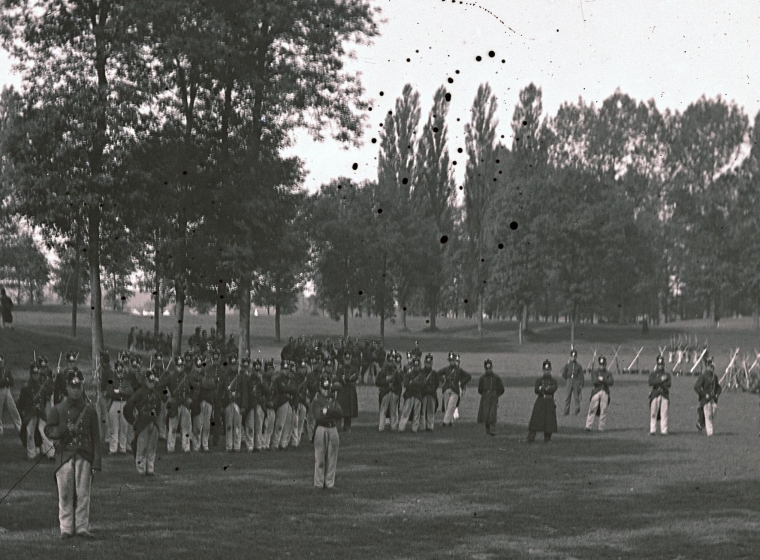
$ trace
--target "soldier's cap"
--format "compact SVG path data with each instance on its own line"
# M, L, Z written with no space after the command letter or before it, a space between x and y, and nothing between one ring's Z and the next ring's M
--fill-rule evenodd
M162 353L158 352L155 352L153 358L154 356L154 360L162 360L163 358L163 357Z
M415 340L415 345L419 345L419 341L417 340Z
M395 358L395 362L397 363L401 363L402 361L402 359L400 355L396 355Z
M262 366L262 360L257 358L258 359L254 359L252 363L254 368L261 368Z
M76 353L72 352L67 352L66 357L66 361L76 361L77 358Z
M298 367L308 367L309 363L307 359L303 358L305 359L301 359L298 365L300 366Z
M712 366L714 363L714 361L712 357L707 357L705 360L705 361L708 366Z
M238 359L236 354L230 354L228 358L229 362L233 364L237 363L237 361Z
M606 365L607 363L606 357L602 356L600 356L598 360L598 363L601 365Z
M204 333L204 335L208 332L204 329L202 332L203 335Z
M428 353L425 357L425 362L433 362L433 355L430 353Z
M68 385L73 386L77 386L83 384L84 380L83 372L70 368L66 370L66 377Z
M458 353L456 353L456 361L459 362L460 360L460 354Z
M241 365L250 365L251 361L250 357L246 356L243 356L241 360L240 359Z
M412 363L414 365L419 365L420 363L420 359L415 356L414 358L413 356Z
M102 350L100 353L100 360L103 362L109 363L110 361L110 355L107 350Z
M221 353L219 349L217 348L213 348L212 352L212 356L221 356Z
M411 352L407 352L407 358L409 361L412 357L412 356Z
M123 370L123 366L122 362L118 361L117 360L114 367L116 371L121 371Z
M311 357L311 363L313 364L317 364L319 361L319 357L315 355Z
M48 362L48 361L45 355L40 355L37 360L40 365L45 364Z
M577 351L576 349L572 349L570 353L571 357L577 357Z
M195 363L196 367L201 367L201 366L203 362L202 358L199 356L198 355L195 359Z
M450 361L456 360L456 354L453 352L449 352L448 359Z
M326 390L330 390L331 386L331 381L329 377L325 376L322 376L320 380L320 389Z
M350 351L344 351L343 356L344 360L346 357L351 358L352 356L352 355Z
M332 365L333 363L333 362L332 358L329 357L325 359L324 362L325 365Z
M552 370L552 368L551 361L547 359L543 362L543 370Z
M484 362L484 367L486 368L494 366L491 359L486 359Z
M281 364L281 369L289 369L290 367L290 363L287 361L282 361Z
M155 381L159 378L155 370L151 369L146 374L146 380L149 381Z
M175 362L177 365L181 365L184 363L184 359L182 355L179 355L175 357Z
M32 361L30 364L29 368L29 372L32 373L36 374L40 372L39 367L36 362Z
M188 351L187 350L184 354L184 358L187 362L188 361L192 359L192 352Z
M664 365L664 360L663 356L659 355L660 356L657 356L656 362L658 366L663 365Z

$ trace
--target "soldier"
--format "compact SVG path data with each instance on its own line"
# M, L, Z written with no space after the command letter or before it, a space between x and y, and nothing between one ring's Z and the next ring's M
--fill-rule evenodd
M238 352L237 343L236 345L235 339L233 334L230 334L228 341L226 345L226 353L229 355L233 355L237 356Z
M537 379L534 386L534 390L537 397L532 412L528 427L529 433L526 442L531 443L535 440L536 432L544 432L544 443L551 443L552 433L557 433L557 426L556 405L554 399L554 395L558 386L557 380L552 375L552 370L551 363L548 359L544 361L542 368L543 372L542 377Z
M40 380L43 384L49 381L53 387L53 391L45 404L45 419L47 416L54 405L55 381L55 376L48 364L48 360L45 355L40 355L37 359L40 371Z
M309 368L306 356L300 360L295 371L294 382L298 388L296 398L293 402L293 411L292 413L293 421L291 437L291 447L298 448L305 425L307 416L309 399L308 396L308 370Z
M249 356L244 356L241 360L241 374L245 375L247 381L248 401L247 411L244 417L243 424L244 439L249 452L260 451L262 447L263 436L262 432L265 413L264 410L265 403L262 384L262 364L260 359L254 360L254 365L252 369Z
M200 358L196 358L196 368L195 377L191 379L191 386L194 390L193 407L193 450L198 451L209 452L209 439L211 431L211 422L217 397L217 374L204 362Z
M273 436L276 419L276 412L277 408L275 402L276 396L276 392L273 375L274 375L274 365L273 360L269 360L264 363L264 369L262 377L262 391L264 402L264 425L262 433L262 450L270 450L271 441Z
M477 422L485 424L486 435L495 436L494 427L497 420L498 400L505 391L502 381L499 376L496 376L493 371L493 365L491 359L485 359L484 364L485 374L479 379L478 389L481 399L478 413Z
M274 430L271 443L272 447L277 450L287 448L292 434L293 413L292 402L296 397L297 391L297 387L292 379L290 372L290 361L285 361L281 363L280 372L274 380L275 398L276 416L274 426Z
M416 357L412 355L411 363L406 372L404 378L404 402L403 411L399 422L398 431L403 432L411 416L413 416L412 425L412 432L417 433L420 423L420 418L422 397L422 393L425 382L425 373L420 367L420 360Z
M295 348L294 337L290 336L287 343L283 348L281 352L281 361L289 361L293 359Z
M212 374L216 384L215 398L213 402L213 411L210 426L210 433L212 445L216 447L220 445L220 439L225 432L224 420L225 414L222 404L222 399L229 380L230 380L228 362L222 362L221 351L216 345L212 345L210 353L211 358L211 362L208 367Z
M575 401L575 413L577 416L580 412L581 392L584 385L584 376L583 369L577 361L577 349L572 349L570 354L571 358L569 362L564 366L561 373L562 377L566 382L566 396L564 412L565 416L569 415L572 397Z
M419 341L415 339L415 346L412 350L411 353L412 355L420 360L422 359L422 351L419 345Z
M598 360L599 367L598 371L592 369L591 374L591 378L593 381L593 388L591 392L591 399L585 427L586 431L591 431L595 417L599 416L598 431L604 431L606 420L607 408L611 400L610 395L610 387L614 384L613 374L606 369L607 363L605 356L600 356Z
M425 384L422 391L422 398L421 415L422 427L427 431L434 431L434 426L435 414L438 407L438 402L437 391L440 384L440 379L437 371L433 370L433 355L428 353L425 358L423 372L425 375Z
M444 412L443 426L453 427L454 414L460 399L460 393L464 394L467 384L471 379L471 375L460 368L458 360L458 354L450 352L448 358L450 364L439 372L443 379L443 383L442 388Z
M129 332L128 334L127 347L127 351L134 351L135 337L135 327L131 327Z
M139 475L153 476L155 472L155 461L158 438L158 424L161 401L166 396L162 394L162 388L157 383L162 369L160 363L155 363L146 375L146 383L131 396L125 406L125 416L127 421L134 426L135 439L132 444L135 451L135 462L137 471ZM133 414L137 409L137 417Z
M41 454L52 460L56 457L53 444L43 432L46 425L45 404L53 393L53 381L48 379L41 380L39 365L35 362L31 362L29 369L29 378L27 382L22 388L18 400L17 407L22 418L22 428L20 432L22 443L26 446L28 460L37 460Z
M651 389L649 394L650 410L650 435L656 435L657 425L657 420L660 419L660 431L661 435L667 435L668 427L669 391L671 385L671 374L665 370L664 360L663 356L658 356L656 362L656 367L654 371L650 373L648 382Z
M56 459L59 465L55 473L59 496L59 521L61 538L73 537L74 533L85 538L94 538L89 529L89 517L91 484L94 473L101 470L101 455L99 425L95 408L84 400L84 377L81 371L68 367L65 372L67 383L67 398L53 408L45 428L45 435L56 443Z
M698 418L697 427L700 433L704 427L707 436L713 436L715 415L717 410L717 402L722 390L717 377L714 372L714 366L713 357L706 358L706 368L699 376L694 386L694 389L699 398Z
M78 372L77 362L78 354L71 351L66 353L66 363L63 371L60 366L60 355L57 369L56 378L54 384L54 404L57 404L63 401L67 393L67 380L65 372L66 369L73 369Z
M313 356L311 364L311 368L306 377L306 400L307 404L306 421L306 431L309 441L313 439L315 427L316 427L313 414L312 402L319 392L319 383L322 376L323 375L321 361L317 356Z
M12 396L11 392L14 382L12 372L5 365L3 354L0 354L0 436L3 436L3 410L6 409L10 415L16 429L20 434L22 427L22 420Z
M249 408L249 392L247 375L243 372L236 369L237 356L233 355L230 359L229 375L224 379L222 403L221 403L225 416L226 452L239 452L241 448L242 432L242 421ZM227 377L231 377L228 382Z
M195 331L188 339L188 347L192 348L192 347L196 345L201 346L202 341L201 338L201 327L196 325Z
M343 421L343 432L350 432L352 419L358 417L358 398L356 388L356 383L359 378L359 374L358 369L352 363L352 356L349 350L345 350L343 354L343 362L338 368L336 374L337 381L341 386L336 397L344 414Z
M314 487L319 488L330 489L334 487L339 445L339 437L337 426L343 416L343 412L338 402L333 396L330 379L325 376L320 383L320 392L315 398L313 403L316 426L314 438L315 462Z
M167 433L167 452L174 452L176 441L176 432L179 427L183 452L190 452L193 432L192 419L193 393L191 385L191 378L193 371L193 358L191 353L187 352L184 357L178 356L176 360L176 371L170 379L169 389L171 396L172 405L170 408L167 401L168 428Z
M144 334L142 329L139 329L138 333L136 337L137 346L137 350L144 350L145 348L145 334Z
M128 373L124 371L124 367L121 362L116 362L114 371L110 372L106 385L106 391L105 395L109 420L111 437L109 447L109 454L114 455L118 453L126 454L130 445L128 423L125 416L125 404L135 391L133 384Z
M403 377L400 366L400 356L398 356L399 360L397 364L394 360L386 360L382 370L377 374L375 383L379 390L379 405L380 409L379 424L378 428L380 432L384 431L387 417L390 417L390 425L391 431L397 431L399 422L399 399L402 393Z

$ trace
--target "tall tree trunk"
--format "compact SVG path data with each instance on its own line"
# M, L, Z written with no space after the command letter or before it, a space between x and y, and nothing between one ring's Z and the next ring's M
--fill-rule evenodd
M521 331L523 332L527 331L528 327L529 313L529 307L527 303L524 303L522 307L521 327Z
M402 306L402 329L404 332L408 331L406 320L407 316L407 310L406 305Z
M221 336L223 340L226 339L225 326L226 328L226 281L219 281L217 288L218 295L216 305L216 327L217 337Z
M276 341L279 343L281 340L280 313L280 304L275 302L275 329Z
M91 204L89 208L88 239L88 255L90 271L91 303L92 319L91 323L92 343L92 371L96 370L95 360L100 354L103 348L102 300L99 251L100 247L100 224L101 218L100 209L97 204Z
M343 319L344 317L343 326L343 336L345 339L348 335L348 318L349 308L348 299L346 296L346 302L344 308Z
M160 278L158 274L158 270L156 267L155 284L154 307L154 334L157 338L159 334L160 322L160 306L159 302L160 296Z
M758 298L755 298L753 304L753 328L756 330L760 329L760 304Z
M484 298L482 293L478 293L478 316L477 320L478 334L481 338L483 335L483 322Z
M80 262L81 256L78 244L75 248L74 281L73 293L72 316L71 322L72 330L72 336L75 340L77 336L77 319L78 303L80 283L80 274L81 266Z
M385 297L386 282L385 284L387 261L387 254L383 252L382 277L382 285L380 297L380 334L382 343L384 344L385 311L386 302Z
M250 329L251 299L250 294L251 276L247 273L242 273L239 283L239 300L238 304L239 310L239 357L250 356Z
M571 348L575 348L575 333L576 311L576 307L574 304L571 313L570 319L571 325Z

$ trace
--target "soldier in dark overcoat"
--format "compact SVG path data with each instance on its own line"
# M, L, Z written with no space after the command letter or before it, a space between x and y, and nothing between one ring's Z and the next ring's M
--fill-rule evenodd
M486 435L495 436L494 427L497 420L498 401L500 397L505 391L502 381L499 376L495 375L493 371L493 365L491 359L485 359L484 364L485 374L480 378L478 386L478 392L481 396L477 419L477 423L485 423Z
M537 433L544 432L544 441L547 443L551 441L551 434L557 432L557 427L556 404L554 399L554 395L558 386L557 380L552 376L552 368L550 360L545 360L543 364L543 373L541 377L536 380L534 390L537 396L532 413L528 428L529 432L528 437L526 441L529 443L533 442Z

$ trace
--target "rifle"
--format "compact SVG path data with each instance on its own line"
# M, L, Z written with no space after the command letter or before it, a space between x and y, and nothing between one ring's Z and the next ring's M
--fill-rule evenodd
M57 366L57 374L61 373L60 372L60 363L62 356L62 352L60 352Z

